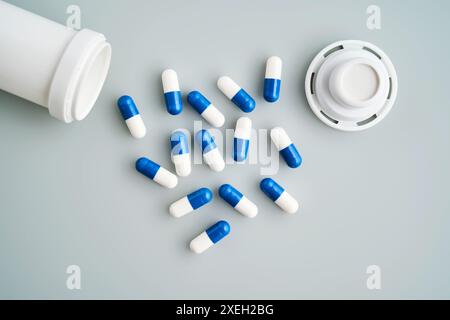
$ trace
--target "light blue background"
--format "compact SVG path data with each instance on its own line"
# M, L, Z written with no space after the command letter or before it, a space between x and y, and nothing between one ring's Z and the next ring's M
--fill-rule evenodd
M238 298L359 298L363 299L396 298L450 298L449 214L450 158L449 57L450 3L445 1L203 1L10 0L9 2L65 24L67 5L78 4L82 11L82 26L104 33L113 46L113 61L109 77L95 108L85 121L67 125L52 119L47 110L0 91L0 298L150 298L155 299ZM300 213L292 217L283 214L258 190L259 166L229 166L222 174L215 174L203 165L195 166L191 178L183 179L175 190L164 190L133 171L134 160L141 155L149 156L166 167L172 168L168 155L168 133L178 127L193 129L193 121L199 118L189 107L180 117L170 117L163 108L160 75L167 66L177 70L183 91L200 89L220 107L227 117L226 128L232 128L240 114L215 87L218 76L229 74L257 98L257 109L251 116L256 128L286 127L304 157L304 165L296 172L282 166L276 178L302 203ZM332 42L345 39L361 39L379 45L392 59L399 75L399 93L397 102L389 116L374 128L358 133L342 133L323 125L310 110L305 99L303 86L306 69L316 53ZM197 187L205 186L216 189L223 182L233 183L260 206L260 215L252 221L236 214L219 199L196 213L179 220L170 217L167 212L168 205ZM115 106L116 99L123 93L132 95L138 103L149 130L146 138L138 142L131 138ZM274 105L263 102L261 93L265 59L274 53L284 59L282 99ZM203 255L197 257L188 250L189 241L211 223L225 218L232 224L231 236ZM366 268L374 263L382 269L382 290L372 292L366 288ZM69 291L66 287L66 267L73 264L80 265L82 272L82 290ZM366 28L366 9L372 3L382 9L382 30L372 32Z

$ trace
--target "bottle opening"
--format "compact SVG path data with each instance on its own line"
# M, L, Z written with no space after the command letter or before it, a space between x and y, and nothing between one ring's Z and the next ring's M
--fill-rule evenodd
M111 47L109 43L104 42L99 47L92 55L91 59L87 64L82 76L80 82L75 98L74 112L73 117L77 120L83 120L88 115L95 103L100 93L107 76L111 59Z

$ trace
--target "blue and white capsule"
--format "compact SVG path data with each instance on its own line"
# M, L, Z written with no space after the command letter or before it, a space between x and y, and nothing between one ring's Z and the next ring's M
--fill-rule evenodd
M198 91L193 91L188 94L187 99L188 103L210 124L214 127L218 128L223 126L225 122L225 118L223 114L203 95Z
M203 206L211 202L213 197L213 194L211 190L207 188L202 188L195 191L175 202L170 205L169 210L170 214L174 217L179 218L198 209Z
M299 153L296 147L292 142L292 141L284 129L280 127L276 127L271 130L270 136L271 134L271 139L274 144L289 167L294 168L298 168L302 163L302 158Z
M162 74L162 81L165 100L166 107L169 114L173 115L177 115L181 113L183 108L182 97L179 84L177 73L171 69L166 69Z
M237 120L234 136L233 159L238 162L242 162L246 160L248 156L248 153L250 144L252 125L252 120L246 117L242 117Z
M224 95L230 100L244 112L248 113L253 111L256 107L256 103L254 99L243 89L230 78L227 76L223 76L218 79L217 85Z
M189 176L191 172L191 157L189 149L189 140L187 135L183 131L179 130L175 130L171 135L170 139L171 147L171 159L175 166L176 172L178 176L183 177Z
M223 199L229 204L237 211L243 215L247 217L252 218L256 217L258 213L258 207L230 184L223 184L219 189L219 196Z
M195 139L200 146L202 150L203 158L206 163L213 171L218 172L223 171L225 167L225 163L223 158L216 144L215 143L214 139L208 130L200 130L196 135Z
M144 157L140 157L136 162L136 170L157 183L162 186L171 189L177 186L178 180L177 176L170 172L151 160Z
M287 213L292 214L296 213L299 209L299 205L296 199L291 196L285 189L278 184L271 178L266 178L261 181L260 186L261 189L265 194L268 197L278 205L281 209Z
M225 237L230 233L231 228L228 222L222 220L213 225L199 235L190 242L190 249L194 252L198 254L202 253L221 240Z
M279 99L281 86L282 66L282 59L276 56L271 56L273 57L268 58L266 65L266 69L264 85L264 90L263 94L266 101L271 103L275 102Z
M146 134L146 128L138 109L135 104L135 103L131 97L126 95L119 98L117 104L123 118L132 136L139 139L144 137Z

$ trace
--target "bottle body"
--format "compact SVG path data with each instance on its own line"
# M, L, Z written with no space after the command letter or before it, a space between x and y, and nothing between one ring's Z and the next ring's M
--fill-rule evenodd
M52 21L2 1L0 1L0 89L13 94L49 109L51 115L65 122L82 119L88 114L99 94L109 68L111 49L103 35L86 29L78 32Z

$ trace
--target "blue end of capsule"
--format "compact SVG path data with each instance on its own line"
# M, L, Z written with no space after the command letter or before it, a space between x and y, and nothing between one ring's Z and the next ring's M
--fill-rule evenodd
M253 111L255 109L256 103L254 99L243 89L241 89L232 99L231 101L236 105L244 112L248 113Z
M266 78L264 82L264 99L269 102L275 102L279 99L281 84L281 80L279 79L270 79Z
M239 191L232 186L228 184L223 184L219 189L219 196L223 199L233 207L234 207L239 203L243 196Z
M158 171L160 167L160 165L159 165L147 158L143 157L140 157L136 162L136 170L149 178L153 180Z
M139 115L139 112L133 100L130 96L125 96L119 97L117 104L122 116L124 120L126 120L133 117L134 116Z
M189 148L188 139L185 133L181 131L176 131L174 132L173 132L170 139L171 145L171 149L172 155L176 155L187 154L189 153Z
M248 140L241 139L237 138L234 138L234 140L233 159L238 162L241 162L246 160L247 159L250 141Z
M181 113L182 111L182 101L181 92L179 91L174 91L172 92L168 92L164 94L167 111L172 115L177 115Z
M280 151L280 153L287 164L290 168L298 168L302 163L302 159L297 149L294 144L292 144Z
M281 195L284 191L285 190L272 179L270 178L266 178L262 180L260 184L260 188L266 195L268 197L273 201L276 201Z
M192 193L187 196L190 203L193 209L195 210L204 205L212 201L213 195L212 191L207 188L202 188Z
M211 104L211 102L198 91L193 91L188 94L187 99L188 103L200 114L202 114Z
M230 233L231 228L228 222L224 221L220 221L215 224L207 229L206 232L208 236L214 244L215 243L216 243L226 236Z
M217 147L212 136L211 135L208 130L202 130L198 131L195 137L196 141L201 145L202 151L204 153L206 153L216 148L218 148Z

